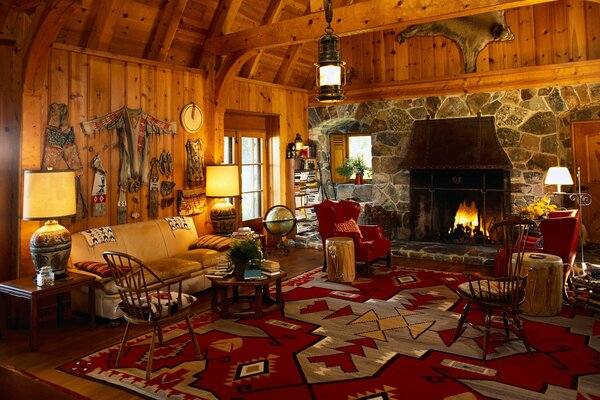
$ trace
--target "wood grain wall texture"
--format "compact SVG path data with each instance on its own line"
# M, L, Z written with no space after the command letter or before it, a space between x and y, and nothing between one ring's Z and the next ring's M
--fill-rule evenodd
M89 55L81 53L54 49L49 64L46 93L42 96L24 95L21 170L41 168L48 106L53 102L68 104L70 123L75 132L75 141L84 166L84 173L81 179L83 193L88 209L87 218L73 222L68 220L59 221L73 233L94 227L117 224L116 205L118 194L118 173L119 167L118 138L116 130L106 130L87 136L82 133L80 122L104 115L121 107L140 108L159 119L178 122L177 134L152 135L149 157L158 157L163 150L173 152L175 190L186 188L185 179L186 156L185 145L187 140L201 138L204 146L206 163L218 163L222 161L223 112L217 112L214 107L213 84L208 75L199 70L175 68ZM307 138L307 97L305 91L286 90L281 87L256 85L250 82L236 82L229 89L231 94L227 107L237 111L269 114L277 123L273 131L277 135L269 142L278 150L280 141L286 144L299 132ZM99 153L107 172L108 199L106 217L92 217L90 204L93 173L90 163L95 153ZM200 132L192 136L182 129L179 122L180 109L193 100L203 110L204 122ZM29 238L42 222L21 221L20 248L21 267L19 272L21 276L33 273L29 248ZM140 200L137 210L142 216L136 221L147 220L148 188L146 184L139 193L127 194L129 224L135 221L130 214L135 210L134 195ZM208 211L212 203L208 198L206 212L194 217L199 233L210 231ZM177 215L176 200L169 208L159 209L159 217ZM285 174L277 171L272 175L277 182L274 187L283 187ZM284 147L276 153L286 156ZM284 163L276 167L285 170ZM60 168L67 168L63 161Z
M477 71L482 72L541 65L558 64L574 61L600 59L600 3L579 0L564 0L556 2L507 10L505 15L507 23L515 36L515 40L502 42L493 42L480 53L477 60ZM360 87L375 83L388 83L458 75L463 74L462 56L458 47L453 41L442 36L428 37L411 37L401 44L396 41L396 36L400 31L387 30L385 31L342 37L342 52L348 68L352 68L356 75L352 79L352 87Z

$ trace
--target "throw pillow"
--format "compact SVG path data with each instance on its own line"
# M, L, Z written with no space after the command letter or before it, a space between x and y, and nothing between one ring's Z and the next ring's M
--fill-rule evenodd
M75 267L80 270L92 273L100 276L101 277L111 277L110 267L105 263L93 261L84 261L82 262L78 262L74 263Z
M189 246L189 250L201 248L205 248L212 249L218 251L224 251L228 250L231 242L231 238L216 235L206 234L208 235L203 235L198 238L195 243L194 243Z
M112 277L109 265L105 263L93 261L83 261L81 262L75 262L74 265L77 269L95 274L103 278ZM124 271L129 271L129 267L121 266L120 269Z
M334 224L334 228L336 233L357 233L361 238L363 237L359 227L356 221L352 219L343 222L337 223Z

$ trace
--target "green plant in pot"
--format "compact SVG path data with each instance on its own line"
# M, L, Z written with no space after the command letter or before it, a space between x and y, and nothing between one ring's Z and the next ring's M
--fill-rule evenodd
M251 232L242 239L234 238L232 240L228 254L228 260L234 264L234 275L236 279L243 279L244 271L251 268L254 265L259 265L263 257L263 253L262 253L259 240L255 239Z
M371 168L368 167L362 156L356 156L354 157L350 157L344 160L344 162L340 168L339 166L336 170L340 175L346 177L348 180L354 176L355 184L362 184L364 176L371 172Z

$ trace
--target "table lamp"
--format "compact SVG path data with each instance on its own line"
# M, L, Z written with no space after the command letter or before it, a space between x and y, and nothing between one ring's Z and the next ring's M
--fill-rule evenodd
M565 194L561 190L561 185L573 185L573 180L569 171L567 167L550 167L547 173L546 178L544 183L547 185L557 185L557 194Z
M69 231L58 223L57 219L76 215L76 196L74 171L68 170L29 170L24 172L23 216L23 220L47 220L45 224L33 233L30 240L30 253L37 274L43 266L51 266L56 278L60 279L66 275L66 270L71 248L71 235Z
M231 164L222 164L218 165L207 165L206 170L206 197L220 198L210 211L211 223L216 234L231 234L235 229L237 217L236 211L234 205L228 202L228 198L240 196L238 166Z

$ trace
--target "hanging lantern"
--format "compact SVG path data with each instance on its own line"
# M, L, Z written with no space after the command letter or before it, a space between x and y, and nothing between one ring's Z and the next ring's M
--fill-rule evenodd
M316 82L319 92L316 98L319 102L331 102L340 101L345 99L343 87L346 83L346 76L345 63L342 59L341 52L340 38L333 34L333 30L330 25L333 17L333 8L331 0L325 0L324 4L327 24L324 35L320 37L318 47L318 60L315 64L316 70Z

